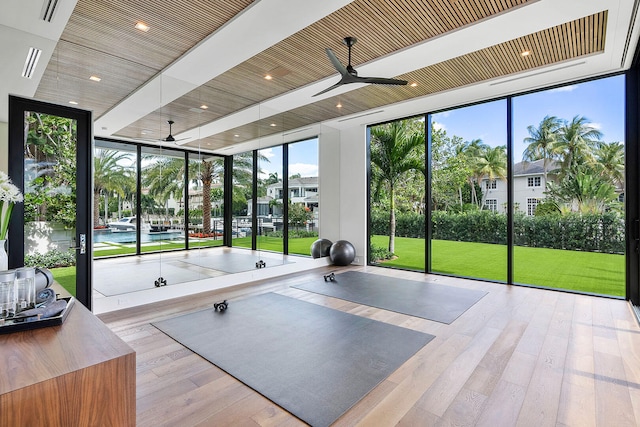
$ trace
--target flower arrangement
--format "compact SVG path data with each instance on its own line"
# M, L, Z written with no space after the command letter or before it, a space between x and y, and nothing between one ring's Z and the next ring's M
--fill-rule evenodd
M18 188L12 183L10 178L5 173L0 171L0 240L5 240L11 215L15 204L23 202L23 196Z

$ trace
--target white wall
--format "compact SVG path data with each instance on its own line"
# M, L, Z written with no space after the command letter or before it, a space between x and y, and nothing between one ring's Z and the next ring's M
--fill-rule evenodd
M366 126L357 126L350 129L339 131L324 129L319 138L319 181L320 237L329 239L334 242L338 240L346 240L352 243L356 250L356 258L353 263L361 265L366 264L367 242L367 195L366 130Z
M0 170L8 174L8 123L4 122L0 122Z
M340 239L340 199L339 195L340 183L340 165L341 161L340 144L340 132L330 128L322 129L318 139L318 148L319 152L318 156L319 180L318 184L319 190L319 237L331 240L333 242Z

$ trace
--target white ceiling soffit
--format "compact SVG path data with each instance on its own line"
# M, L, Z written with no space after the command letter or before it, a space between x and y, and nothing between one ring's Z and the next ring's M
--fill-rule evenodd
M510 40L609 9L605 53L590 59L580 71L572 70L573 79L610 72L620 69L622 53L617 37L627 37L634 2L622 0L607 1L603 0L541 0L489 18L472 25L442 35L364 64L356 64L359 74L394 77ZM175 137L197 139L232 129L242 124L266 118L270 116L357 89L364 85L358 84L345 85L317 97L311 96L339 80L337 75L289 92L225 117L181 133ZM505 86L504 90L510 89L525 90L558 82L550 73L533 86L531 81L525 79L518 84ZM420 99L403 102L401 110L405 116L426 110L410 110L424 104ZM383 117L378 115L361 120L362 123L378 122L402 116L391 116L393 110L385 108L387 114ZM454 91L469 96L469 91L487 85L483 83ZM338 125L343 118L327 122L341 129L348 124ZM494 89L485 97L494 97L506 92ZM479 93L471 96L474 101L478 100ZM436 94L425 98L441 99ZM348 126L355 126L356 122L350 121ZM471 102L462 97L461 102ZM432 108L445 108L437 105Z
M194 47L148 82L98 119L94 126L95 134L101 136L109 136L139 119L149 114L239 64L333 12L348 4L354 0L295 0L257 0L234 18Z
M556 0L542 0L431 40L427 41L356 67L362 75L396 76L490 46L605 10L609 10L608 17L605 52L596 55L521 73L516 76L509 76L424 97L385 106L382 111L372 115L365 111L323 122L323 126L339 129L382 122L426 112L439 110L557 84L619 71L629 67L637 44L640 18L632 19L634 2L626 0L567 0L560 2ZM322 96L311 98L313 94L337 81L338 75L263 102L260 107L254 106L191 130L180 133L176 138L190 137L197 139L235 128L243 121L248 122L263 118L361 87L356 84L343 86ZM235 154L255 145L266 146L265 142L247 141L219 154ZM624 46L630 30L634 36L625 56Z
M43 74L59 39L78 0L58 0L55 4L55 8L50 21L43 19L44 11L49 2L45 0L1 0L0 5L0 33L2 64L0 68L0 100L0 122L8 122L8 95L11 94L29 98L34 96ZM27 55L31 46L42 51L37 65L31 78L21 77Z

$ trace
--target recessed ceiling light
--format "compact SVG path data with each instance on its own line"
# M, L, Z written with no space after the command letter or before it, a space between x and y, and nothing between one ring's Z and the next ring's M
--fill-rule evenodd
M78 105L78 102L74 101L69 101L69 104L76 105Z
M145 22L139 21L135 23L135 28L141 31L146 32L149 30L149 26L144 23Z
M234 134L234 138L235 136L236 138L240 136L239 134Z
M418 83L416 82L414 82L409 85L412 87L417 87L418 85Z
M101 78L95 75L91 75L89 79L96 82L100 82L101 80Z
M264 77L264 79L268 80L272 80L273 79L272 75L268 74L267 73Z
M532 53L528 50L524 50L526 51L521 52L521 56L524 57L528 56Z
M272 127L276 127L277 126L276 123L271 123L270 126Z
M342 108L342 105L339 101L338 104L337 103L336 108Z
M208 106L204 104L200 106L200 108L205 110L208 109Z

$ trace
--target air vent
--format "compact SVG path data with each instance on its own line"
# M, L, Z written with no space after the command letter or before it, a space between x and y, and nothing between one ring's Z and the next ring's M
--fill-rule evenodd
M32 47L30 47L24 66L22 74L23 77L31 79L36 67L42 51L39 49Z
M42 11L41 15L41 19L47 22L51 22L53 18L54 14L57 9L58 4L60 0L45 0Z
M282 135L288 136L287 135L295 134L297 133L306 131L312 129L311 127L306 127L308 128L305 128L288 132L286 132Z
M384 110L379 110L377 111L371 112L355 116L339 120L338 121L338 122L342 122L352 120L359 118L384 112Z

